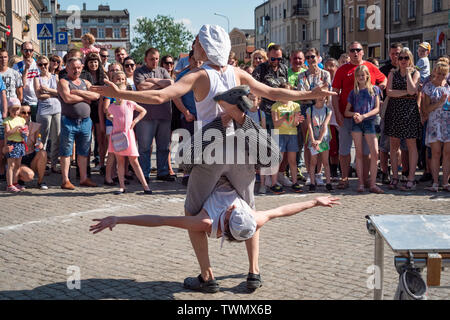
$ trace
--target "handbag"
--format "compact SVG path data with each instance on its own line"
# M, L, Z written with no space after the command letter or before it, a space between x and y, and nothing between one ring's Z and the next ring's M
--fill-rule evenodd
M121 132L111 134L111 138L110 136L111 141L114 151L119 152L127 150L129 147L129 142L128 137L125 131L126 129L125 127L124 130ZM126 119L125 119L124 120L124 126L126 126ZM125 117L125 115L124 114L124 119Z

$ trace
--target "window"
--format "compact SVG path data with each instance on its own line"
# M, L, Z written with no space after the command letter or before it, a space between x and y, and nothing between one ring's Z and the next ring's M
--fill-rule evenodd
M329 13L329 0L324 0L324 15L328 15ZM332 1L334 0L330 0Z
M359 8L358 6L359 23L359 30L365 30L366 28L365 22L366 18L366 8L364 6L360 6Z
M409 0L408 3L408 18L410 19L414 19L416 16L416 0Z
M393 12L393 21L396 22L400 22L400 0L394 0L393 7L394 5Z
M120 37L120 29L118 28L114 28L113 31L113 36L115 39L119 39Z
M446 45L447 47L446 43L447 39L445 37L438 49L438 57L443 56L447 54L446 51Z
M334 27L334 43L340 43L340 27L336 27L335 29Z
M331 29L326 29L325 32L325 45L328 45L329 43L329 30Z
M354 31L354 9L353 7L349 7L349 31L352 32Z
M433 12L437 12L442 10L442 0L433 0Z
M418 50L420 42L420 40L413 40L413 50L412 52L414 57L414 61L416 61L417 62L419 58L418 55Z
M98 36L96 36L100 39L104 39L105 37L105 29L103 28L98 28Z
M98 23L102 23L102 25L105 21L104 18L98 18Z
M317 20L313 21L312 28L312 40L315 40L316 39L317 31L317 21L315 21Z
M334 2L334 12L340 12L340 0L333 0Z
M307 33L307 29L306 24L302 24L302 39L300 40L306 41L307 35L306 37Z
M82 35L89 33L89 29L87 28L82 28Z
M113 21L113 23L120 23L120 18L114 18Z
M82 18L82 23L89 23L89 18Z

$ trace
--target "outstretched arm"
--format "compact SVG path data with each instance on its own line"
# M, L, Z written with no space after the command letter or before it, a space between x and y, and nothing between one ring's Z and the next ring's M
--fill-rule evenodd
M127 217L118 217L112 216L102 219L93 219L93 221L98 221L99 223L90 227L90 230L95 234L100 232L108 228L111 230L118 224L125 224L146 227L159 227L166 226L184 229L191 231L204 232L208 232L211 225L211 220L205 217L201 214L195 216L183 216L171 217L165 216L147 215Z
M340 205L339 201L340 199L336 197L319 197L314 200L303 202L295 203L283 206L272 210L255 212L255 217L257 224L257 229L261 228L264 224L273 219L282 217L286 217L294 215L304 211L318 206L329 207L331 208L336 205Z

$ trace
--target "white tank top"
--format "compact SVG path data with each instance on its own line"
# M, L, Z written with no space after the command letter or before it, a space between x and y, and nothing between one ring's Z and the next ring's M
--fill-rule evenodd
M198 121L202 121L202 126L204 126L223 114L224 110L220 106L213 98L218 94L229 90L237 86L236 83L236 79L234 69L232 66L228 66L224 72L218 71L214 69L210 66L208 64L204 64L201 68L207 72L210 82L210 90L208 96L202 101L196 102L197 118Z

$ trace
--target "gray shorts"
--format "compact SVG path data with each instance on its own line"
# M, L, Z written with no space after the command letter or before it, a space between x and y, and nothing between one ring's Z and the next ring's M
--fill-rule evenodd
M185 203L185 210L192 215L197 215L202 209L205 202L212 193L222 177L226 177L238 194L251 208L255 209L254 189L255 181L255 165L219 164L208 165L204 164L194 166L190 174L187 191L187 195Z
M339 131L339 155L342 156L347 156L351 154L351 149L353 145L352 129L353 125L353 120L350 118L344 118L344 124L338 129ZM369 147L366 142L364 138L363 140L363 154L365 155L369 155L370 151Z

